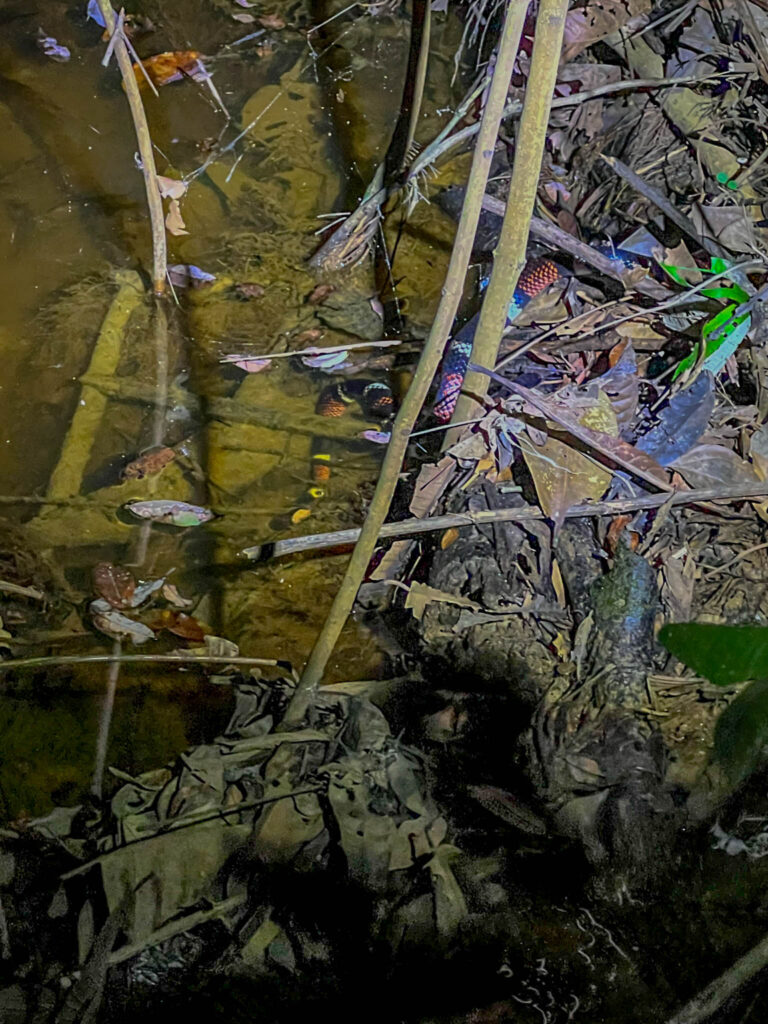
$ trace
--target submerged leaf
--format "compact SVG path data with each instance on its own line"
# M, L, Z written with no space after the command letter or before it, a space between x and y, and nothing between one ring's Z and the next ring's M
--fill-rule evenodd
M208 509L181 501L159 499L146 501L130 502L125 507L137 517L155 522L184 527L200 525L214 518L214 513Z
M136 582L132 573L127 568L115 565L109 562L101 562L94 566L92 572L92 578L95 592L107 602L112 608L123 609L132 605L132 599L136 586Z
M165 221L165 225L170 234L177 236L187 235L190 233L185 230L185 223L182 216L179 201L176 199L171 199Z
M37 45L47 57L57 62L65 62L69 61L71 54L70 50L65 46L61 44L53 37L48 37L40 27L38 30Z
M151 639L155 639L155 632L144 624L131 619L110 607L106 601L93 601L90 606L94 624L99 630L114 639L130 639L134 645L140 645Z
M200 77L202 65L198 51L169 51L154 55L142 61L146 73L155 86L159 87L181 79L186 76L196 78ZM133 64L134 72L140 86L146 85L146 80L138 64Z

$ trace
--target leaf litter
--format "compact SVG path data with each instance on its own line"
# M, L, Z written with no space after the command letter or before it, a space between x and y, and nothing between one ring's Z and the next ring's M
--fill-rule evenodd
M72 876L89 873L89 891L69 893L81 963L93 966L102 942L112 957L147 961L149 951L217 920L251 969L300 976L334 941L316 921L313 936L283 894L254 883L247 898L232 864L254 849L253 878L266 867L341 876L378 901L372 935L398 950L414 937L453 953L465 943L476 904L489 915L502 886L486 883L504 859L485 865L472 853L478 804L502 823L545 844L550 833L577 843L587 799L608 792L610 731L569 748L572 737L616 698L606 677L643 666L643 723L660 718L662 739L680 755L667 780L679 786L690 722L711 738L717 708L673 662L658 677L634 631L638 621L704 616L709 621L756 622L767 613L759 594L740 578L765 578L765 508L755 504L754 487L768 473L761 321L754 295L763 286L764 266L744 263L765 250L759 139L734 129L716 99L723 94L748 120L747 98L760 105L760 47L751 31L737 30L729 4L715 17L706 4L651 23L650 4L642 0L571 9L537 198L548 218L573 238L624 246L627 224L643 224L640 256L618 300L615 284L558 248L568 286L509 330L487 403L443 452L441 435L415 436L402 474L401 516L457 515L466 521L389 547L369 583L383 585L385 611L404 628L409 646L435 660L448 703L424 715L429 727L406 726L409 746L397 737L362 681L345 692L322 688L305 723L279 732L296 679L241 675L237 664L227 666L210 682L232 688L234 712L224 733L178 755L168 766L131 775L115 767L116 789L83 831L60 829L56 840L76 862ZM238 644L215 635L166 577L139 582L127 567L104 561L93 568L92 622L106 636L142 646L162 633L181 638L192 657L240 658ZM341 283L317 285L300 304L343 344L293 353L307 370L340 375L354 367L347 338L382 336L364 302L347 300ZM519 685L513 703L541 747L555 743L552 759L523 780L535 809L505 787L519 781L520 725L502 698L501 758L492 747L493 721L480 717L501 691ZM725 77L668 94L647 85L664 116L631 84L649 77L637 63L648 33L659 74L710 72L715 51L743 76L736 90ZM184 528L212 521L211 508L153 497L124 504L137 519ZM155 85L209 77L196 50L161 53L142 62ZM126 465L124 479L153 478L174 461L175 449L159 445ZM180 207L187 181L159 176L170 234L187 234ZM270 287L245 280L253 268L236 267L229 295L266 307ZM603 149L629 159L648 186L627 185L594 158ZM203 289L217 278L191 263L168 267L174 288ZM629 608L619 627L606 626L591 578L620 589L603 603ZM286 22L238 0L240 19L278 32ZM275 365L277 356L240 353L226 358L250 374ZM673 207L690 222L679 238L657 198L668 186ZM717 147L691 126L691 108L712 102L708 129ZM752 726L738 706L719 732L747 737ZM534 994L523 989L490 1017L473 1014L464 1019L503 1019ZM491 37L489 12L470 4L476 39ZM564 775L576 786L580 810L568 820ZM388 432L356 429L356 442L387 443ZM597 678L587 705L562 697ZM291 344L320 340L317 326L290 333ZM436 769L450 794L440 807L431 793ZM509 167L501 163L493 197L504 201ZM641 108L647 120L628 133L623 117ZM708 492L710 498L673 503L688 487ZM468 756L484 770L470 785L464 769ZM632 50L614 43L621 32L638 35ZM585 844L587 861L597 848L596 829ZM157 894L148 902L143 882L151 876ZM617 748L630 748L637 738L620 735ZM761 8L748 4L748 15L764 21ZM518 73L528 75L528 58L521 53ZM675 685L687 686L685 710ZM53 819L37 830L50 837ZM594 1001L586 1014L605 1015Z

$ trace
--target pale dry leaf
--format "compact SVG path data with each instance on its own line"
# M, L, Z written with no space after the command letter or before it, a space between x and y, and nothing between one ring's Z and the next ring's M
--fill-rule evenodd
M167 215L165 221L166 228L172 235L177 236L187 235L190 233L185 230L185 223L182 216L178 199L171 199Z
M406 609L410 609L417 620L421 620L428 604L432 602L440 602L452 604L478 611L482 610L481 606L467 598L451 594L418 582L413 582L409 588L405 604Z
M415 484L413 497L409 506L410 513L418 518L422 518L429 515L435 505L453 478L456 466L455 461L449 456L445 456L436 464L429 464L422 466Z
M162 198L179 199L185 195L188 188L188 183L182 180L167 177L157 174L156 179L160 193Z

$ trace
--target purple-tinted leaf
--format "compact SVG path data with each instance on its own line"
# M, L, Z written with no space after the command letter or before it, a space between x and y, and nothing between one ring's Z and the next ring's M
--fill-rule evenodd
M360 432L358 436L374 443L384 445L389 443L391 439L391 432L379 431L371 429Z
M94 20L101 28L106 28L106 23L99 7L98 0L89 0L87 7L87 20Z
M344 364L348 357L348 351L334 352L302 357L302 361L306 366L323 370L329 372L340 368L341 364Z
M189 276L195 280L204 283L212 282L216 280L216 276L205 271L194 265L187 265Z
M717 444L699 444L689 450L671 463L671 467L682 475L691 487L705 489L721 487L738 487L757 483L759 479L753 467L738 456L733 450Z
M42 29L38 29L37 45L47 57L57 62L68 62L71 56L70 50L65 46L61 45L54 37L47 36Z
M236 366L248 373L257 373L262 371L270 365L271 360L267 359L252 359L246 358L234 361Z
M636 441L636 447L652 457L660 466L666 466L683 456L696 442L706 429L713 411L715 402L714 379L710 373L702 372L691 385L673 397L669 404L659 415L657 425Z
M156 500L140 501L128 503L125 507L137 517L155 522L183 527L200 525L212 519L215 515L208 509L181 501L160 499Z

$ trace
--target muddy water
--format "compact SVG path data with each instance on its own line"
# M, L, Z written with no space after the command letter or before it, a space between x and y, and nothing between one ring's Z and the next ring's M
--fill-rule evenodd
M345 564L344 554L253 567L239 555L243 546L291 534L359 524L381 454L353 439L364 423L354 415L333 441L334 474L328 494L303 524L275 533L274 519L292 511L308 482L315 400L330 378L285 359L263 374L249 375L219 362L229 352L253 354L296 348L300 332L319 328L327 345L378 335L373 268L367 263L337 280L345 330L321 322L307 297L320 279L307 266L325 215L354 204L386 146L398 105L409 31L402 14L373 18L356 9L307 34L345 7L281 2L246 9L226 0L182 0L134 5L155 27L135 41L142 58L166 50L194 49L204 54L232 126L204 87L187 80L144 94L160 174L178 178L199 169L218 136L226 142L256 119L242 141L192 180L181 207L188 235L169 236L169 263L192 263L217 276L212 285L167 302L168 336L159 342L145 292L151 256L143 180L134 160L135 139L116 67L102 68L104 44L83 3L7 2L0 13L0 251L2 262L0 453L0 513L7 564L45 589L53 610L2 603L15 657L107 653L112 641L95 630L87 611L94 563L130 563L140 579L172 573L179 591L194 602L191 613L252 656L289 658L299 669L322 622ZM6 677L0 705L0 816L35 815L81 798L90 783L105 665L18 671ZM226 687L213 685L200 673L124 665L121 669L106 761L130 772L152 767L215 729L230 707ZM396 271L399 303L415 337L426 331L439 294L452 229L433 208L422 207L400 242ZM175 498L211 507L218 518L194 531L156 526L148 536L119 507L135 498ZM352 621L329 668L332 679L368 677L383 671L384 659L365 623ZM170 465L159 478L120 482L120 468L157 438L167 444L189 439L190 460ZM457 26L447 19L436 28L436 60L427 111L448 107ZM109 352L94 363L103 321L119 293L132 309ZM38 26L72 51L68 63L50 61L35 44ZM286 25L278 31L233 16L279 13ZM179 640L166 633L148 646L152 652L173 650ZM428 140L440 117L429 113L421 129ZM242 285L257 285L258 297L243 297Z

